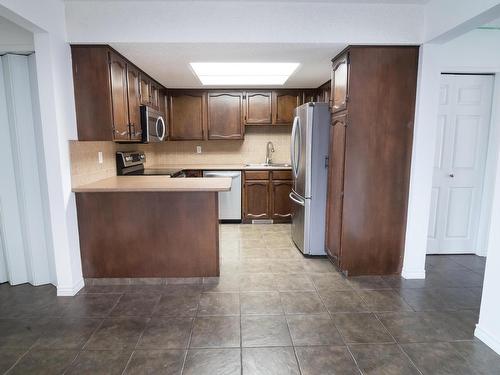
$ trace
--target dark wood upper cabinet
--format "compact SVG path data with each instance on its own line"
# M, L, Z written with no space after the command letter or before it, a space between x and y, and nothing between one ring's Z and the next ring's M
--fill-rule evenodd
M221 139L244 139L243 109L243 92L208 92L208 139L212 140Z
M351 46L334 61L335 72L332 76L332 95L334 111L330 137L326 247L328 255L343 272L349 275L386 275L401 273L404 250L415 103L418 65L418 47L406 46Z
M341 249L342 221L344 178L346 123L347 115L343 114L332 119L332 125L330 128L329 153L328 174L327 205L326 236L326 250L329 256L338 261Z
M130 64L127 64L127 81L128 103L128 112L130 127L130 136L132 140L140 141L142 138L140 110L140 73L138 69Z
M151 103L151 81L147 75L141 73L140 78L140 99L141 105L148 105L148 107Z
M349 54L348 52L333 60L332 64L331 85L331 108L332 114L346 109L348 98L348 94L349 58Z
M245 95L245 124L250 125L268 125L272 124L272 91L258 91L252 92L248 91Z
M113 127L112 108L110 90L110 82L108 49L104 46L97 47L83 46L72 46L71 50L73 67L73 76L78 139L82 141L109 141L113 140Z
M145 97L149 97L150 85L152 81L160 91L163 87L150 79L147 75L110 47L105 45L71 45L75 99L75 105L77 121L78 139L82 141L98 141L139 142L142 138L141 133L140 106ZM150 99L145 104L150 105Z
M271 218L278 221L285 220L290 220L292 215L292 205L290 200L289 195L292 189L293 184L292 180L274 180L274 177L271 183L270 188L271 200Z
M150 106L155 109L158 110L160 109L160 102L159 104L160 97L160 86L153 82L151 82L150 87Z
M168 97L168 106L167 110L168 114L170 134L169 140L203 140L205 135L206 121L207 116L206 107L206 92L199 90L174 90L169 92Z
M114 140L129 140L130 138L129 116L127 93L127 64L125 60L118 55L110 51L109 59L110 63L111 94L112 102L113 124Z
M296 90L280 90L273 92L273 113L274 117L273 119L273 123L279 125L290 125L293 121L295 108L302 104L302 91Z

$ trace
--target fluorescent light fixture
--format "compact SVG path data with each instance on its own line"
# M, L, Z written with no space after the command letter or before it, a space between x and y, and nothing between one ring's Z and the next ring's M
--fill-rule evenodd
M298 63L190 63L193 70L203 85L219 85L223 86L246 85L283 85L300 64Z

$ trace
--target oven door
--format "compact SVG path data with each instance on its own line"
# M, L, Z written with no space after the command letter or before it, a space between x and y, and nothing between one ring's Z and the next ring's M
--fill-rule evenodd
M141 106L141 122L143 133L143 143L161 142L165 140L167 136L167 127L164 119L162 113L159 112L149 107L145 106Z

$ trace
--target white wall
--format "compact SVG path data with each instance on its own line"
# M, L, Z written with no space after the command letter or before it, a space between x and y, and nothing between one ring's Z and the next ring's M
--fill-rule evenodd
M492 204L492 208L491 225L489 233L489 244L482 298L479 321L474 334L499 354L500 354L500 300L499 296L500 274L500 198L500 162L496 170L495 189L494 198Z
M0 15L33 32L36 58L36 74L38 78L38 89L40 104L40 122L42 129L42 142L45 160L48 205L58 291L58 295L73 295L83 286L75 204L71 188L68 138L74 137L76 133L76 118L75 113L70 49L66 39L66 30L63 1L55 0L40 1L36 0L0 0Z
M69 42L115 43L120 42L144 42L148 43L161 42L204 42L227 43L233 42L256 43L343 43L348 42L354 44L367 43L418 44L423 38L423 7L415 4L400 5L396 4L356 4L329 2L303 1L297 2L279 1L273 2L261 1L72 1L66 3L66 12Z
M427 234L430 210L430 200L432 185L439 89L440 73L445 72L492 73L500 73L500 39L500 31L494 30L474 30L450 42L443 44L425 44L421 49L419 80L410 183L409 203L403 276L407 278L425 278L425 257L427 245ZM486 176L483 200L486 204L482 205L480 229L478 245L478 253L485 255L487 243L487 233L489 229L489 217L491 213L489 202L491 201L493 184L491 180L496 167L499 139L498 130L500 126L500 106L497 101L493 101L492 132L489 138L489 150L486 168ZM495 96L500 95L499 86L500 79L496 79Z
M473 30L445 44L424 44L421 59L421 66L414 138L405 256L402 276L409 278L425 277L425 258L426 250L435 145L439 84L439 74L443 72L462 73L495 73L496 75L485 179L478 245L478 252L488 255L487 259L480 318L476 331L477 336L500 354L500 301L498 297L498 285L500 285L500 235L498 229L500 225L500 163L498 163L500 144L500 52L500 31L492 30Z
M9 52L16 52L21 53L33 51L34 47L33 38L33 34L25 29L6 19L0 16L0 55Z

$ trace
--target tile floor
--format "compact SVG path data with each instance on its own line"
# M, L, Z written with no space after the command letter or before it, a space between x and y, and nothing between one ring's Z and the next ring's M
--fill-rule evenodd
M87 286L75 297L56 297L54 287L41 287L0 285L0 373L19 374L202 374L210 375L253 374L279 375L284 374L320 375L325 374L500 374L500 357L473 337L480 301L484 259L474 256L428 256L427 280L404 280L398 277L364 277L345 279L326 259L305 259L291 244L288 225L222 225L221 230L221 279L210 278L194 285L129 285Z

